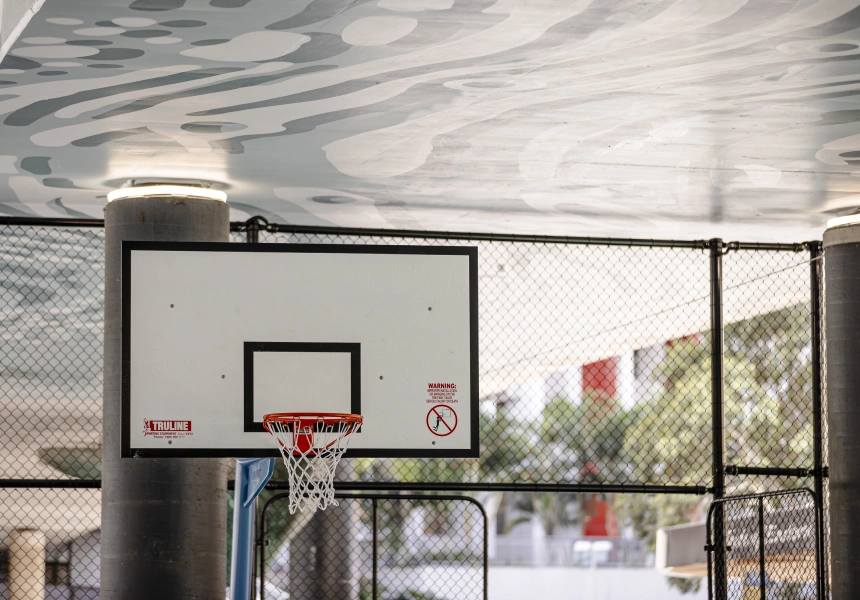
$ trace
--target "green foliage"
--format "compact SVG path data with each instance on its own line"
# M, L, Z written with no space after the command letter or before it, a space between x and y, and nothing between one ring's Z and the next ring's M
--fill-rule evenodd
M393 600L446 600L445 598L411 589L408 589L394 597Z
M808 305L801 304L731 324L726 327L726 380L734 392L726 401L726 433L727 461L731 464L762 466L801 467L810 466L813 461L813 445L811 399L812 373ZM737 492L754 492L762 490L744 482ZM782 481L782 487L801 482Z
M572 458L578 471L572 479L587 483L605 483L607 475L617 473L621 468L622 454L626 433L635 415L619 408L614 398L595 392L585 393L580 403L576 404L565 398L559 396L547 404L543 411L541 427L541 442L554 470L558 472L561 465Z
M524 478L525 472L531 467L531 458L535 456L536 428L534 424L518 418L501 409L494 412L482 411L480 424L482 445L480 468L482 478L486 480L501 479L507 481L514 481L531 478L531 474Z
M659 484L702 485L707 484L711 461L710 445L711 437L711 381L707 345L693 339L677 341L667 350L665 360L655 371L655 377L661 385L654 397L638 405L630 419L623 450L625 460L638 483Z
M683 594L691 593L696 593L701 589L702 581L701 579L692 579L672 577L666 577L668 585L677 589Z

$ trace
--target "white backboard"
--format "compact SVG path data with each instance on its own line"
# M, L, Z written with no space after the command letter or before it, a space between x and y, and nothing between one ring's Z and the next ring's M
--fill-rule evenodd
M273 438L261 428L265 413L306 411L362 414L365 423L352 439L347 457L478 457L477 248L458 247L123 242L123 338L122 457L254 457L279 455Z

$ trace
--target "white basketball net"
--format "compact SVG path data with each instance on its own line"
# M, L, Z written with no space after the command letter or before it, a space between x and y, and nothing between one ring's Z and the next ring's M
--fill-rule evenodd
M320 419L316 421L315 426L307 427L308 418L300 419L306 424L303 430L297 416L293 423L286 423L279 421L268 421L269 432L278 440L278 446L288 473L289 487L289 510L291 514L308 509L312 511L325 510L329 505L337 506L338 502L334 498L334 490L333 481L337 464L345 452L349 443L350 434L357 430L360 424L346 421L332 422Z

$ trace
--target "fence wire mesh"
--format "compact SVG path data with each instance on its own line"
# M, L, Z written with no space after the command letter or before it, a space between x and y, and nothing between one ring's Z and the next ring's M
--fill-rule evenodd
M373 496L353 497L338 495L339 505L322 512L289 514L285 506L287 500L282 496L272 500L267 508L263 552L267 555L262 567L263 597L273 599L290 597L297 600L325 597L368 600L459 599L481 600L486 598L486 516L479 504L468 498Z
M586 514L596 499L614 506L614 514L651 542L629 548L630 561L644 565L641 553L651 551L655 526L680 522L704 507L699 498L611 496L613 492L681 492L700 495L713 485L712 366L710 271L707 245L622 245L533 240L499 240L307 231L255 231L259 243L468 245L479 247L481 446L480 459L351 459L348 470L360 484L496 490L501 494L499 520L534 511L549 525L564 522L566 511ZM97 482L100 478L104 236L99 228L0 225L0 481L0 486ZM812 315L809 252L735 248L723 255L725 396L726 491L734 495L815 486L813 418L825 414L826 397L818 411L813 398ZM73 498L54 513L66 548L91 556L98 543L98 515ZM99 491L7 487L1 490L15 506L43 506L26 494L60 498ZM3 511L4 541L14 528L30 526L13 511ZM71 590L74 570L57 567L52 580L67 578ZM0 558L0 579L9 582L9 559ZM233 230L232 242L247 243L248 232ZM541 488L541 494L527 496L516 490Z
M796 491L729 498L715 502L710 509L708 521L708 542L711 546L709 576L709 598L719 600L802 600L822 598L819 577L818 535L816 524L818 506L813 493L807 489Z

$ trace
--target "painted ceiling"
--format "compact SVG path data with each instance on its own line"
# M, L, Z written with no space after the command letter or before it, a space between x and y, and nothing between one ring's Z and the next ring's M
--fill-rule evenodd
M276 222L348 226L645 237L799 240L819 237L826 219L860 204L860 0L301 0L46 0L0 64L0 215L100 217L108 192L130 181L201 181L226 191L236 220L256 213Z

